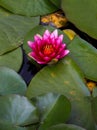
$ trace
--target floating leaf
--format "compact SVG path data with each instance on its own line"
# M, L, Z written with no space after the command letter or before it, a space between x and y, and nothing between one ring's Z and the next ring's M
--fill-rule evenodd
M19 71L20 68L23 61L23 57L22 54L23 56L21 48L17 48L19 49L14 50L9 53L7 53L3 55L0 56L0 66L4 66L15 70L15 71Z
M93 89L92 94L93 97L96 97L97 95L97 87L96 85Z
M14 70L4 67L0 67L0 95L13 94L19 94L24 95L26 91L26 85L24 81Z
M85 129L80 127L72 124L58 124L60 125L56 125L51 127L45 130L50 130L48 129L53 130L87 130Z
M8 16L12 14L7 10L3 9L5 8L0 7L0 18L3 17L8 17Z
M97 95L96 97L92 99L92 111L94 118L94 119L96 123L97 126Z
M0 124L0 129L3 130L29 130L27 129L26 128L13 125L7 124L3 123L5 124L1 123ZM33 130L33 129L32 128L32 130ZM34 128L34 130L35 130L35 129Z
M55 90L58 89L56 90L63 93L61 94L64 94L64 88L66 91L67 88L67 90L71 88L70 87L76 91L78 89L80 96L83 95L89 95L89 92L86 86L84 85L83 80L83 75L76 64L72 61L72 59L67 56L68 57L63 58L63 60L61 60L57 63L53 65L48 65L48 66L43 68L42 70L37 73L39 74L36 74L32 80L28 88L27 95L27 96L31 98L32 97L43 93L43 90L45 93L45 90L48 91L53 90L55 92L56 92ZM69 87L66 86L66 89L65 89L65 85L67 85L69 85ZM52 90L51 87L47 87L50 86L53 85ZM38 87L40 88L38 89L37 90L36 92L36 88ZM41 83L41 85L39 85L37 84ZM62 85L60 88L59 85ZM59 78L60 76L60 80L58 80ZM76 87L78 86L80 85L80 87ZM39 90L41 88L41 91ZM77 89L74 89L75 87ZM34 84L34 88L33 86ZM77 80L74 80L75 79ZM73 84L70 84L71 83ZM44 87L45 85L45 88ZM73 87L74 85L74 88ZM85 87L82 87L83 86Z
M2 18L0 18L0 55L1 55L10 51L13 50L18 47L22 44L22 40L23 40L25 34L32 28L39 24L39 17L35 17L31 18L32 17L27 17L16 15L12 15Z
M37 107L39 109L40 115L40 125L41 123L40 128L41 130L45 129L53 125L66 122L67 121L70 114L71 109L71 105L69 101L65 96L51 93L47 93L49 94L42 95L35 98Z
M5 96L1 96L0 99L0 129L3 129L4 130L4 128L7 130L9 129L7 128L11 128L11 130L26 130L25 127L27 125L35 123L38 121L37 109L36 108L31 102L32 101L30 101L25 97L17 95L9 95Z
M30 0L29 1L27 0L16 0L18 1L9 0L5 1L7 0L0 0L0 5L6 9L16 14L26 15L27 16L31 16L44 15L55 11L59 9L55 6L54 5L50 0L37 0L39 1L33 0L34 1Z
M37 130L37 125L30 125L26 127L26 130Z
M97 49L96 49L91 45L87 42L80 38L80 37L77 36L73 39L75 40L72 40L71 44L69 44L68 48L69 48L71 56L76 62L79 66L85 75L85 77L92 80L97 81L97 74L94 72L97 72Z
M50 92L59 93L65 95L71 102L72 106L71 115L69 121L69 122L83 127L89 130L94 129L95 129L95 125L93 121L91 110L91 104L88 98L86 97L90 95L88 89L85 85L83 81L83 76L80 71L78 67L72 59L68 57L68 56L64 58L64 59L60 61L56 64L45 67L36 74L30 83L28 87L27 94L28 97L30 98L46 93ZM60 116L62 116L61 114ZM88 119L88 123L87 121Z
M58 0L49 0L59 8L61 7L61 2Z
M96 39L97 39L97 1L95 0L90 1L86 0L80 0L82 1L74 0L62 0L62 1L61 5L63 10L66 15L66 16L68 19L70 21L78 28L82 31L86 33L92 37Z

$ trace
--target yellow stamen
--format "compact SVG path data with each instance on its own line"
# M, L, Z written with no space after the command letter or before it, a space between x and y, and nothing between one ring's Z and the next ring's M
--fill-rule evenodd
M46 55L48 55L52 53L53 51L54 53L54 49L52 45L45 45L43 49L43 53Z

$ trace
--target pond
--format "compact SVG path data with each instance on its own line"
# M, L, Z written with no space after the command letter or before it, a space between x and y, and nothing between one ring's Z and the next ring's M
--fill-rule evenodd
M97 62L97 7L96 0L90 1L81 0L81 2L76 0L73 1L69 0L54 0L32 0L19 0L15 1L9 0L1 0L0 3L0 130L67 130L97 130Z

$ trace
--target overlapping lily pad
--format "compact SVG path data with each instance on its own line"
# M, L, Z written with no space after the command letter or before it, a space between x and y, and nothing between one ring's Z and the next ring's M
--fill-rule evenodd
M53 125L66 122L68 119L70 115L71 109L71 105L68 99L63 95L56 94L52 93L48 93L48 94L41 95L35 98L34 99L36 105L39 110L40 114L40 126L39 130L42 130L47 128ZM63 116L60 116L61 115Z
M38 115L36 107L25 97L17 95L8 95L6 96L1 96L0 99L0 129L5 130L5 129L8 130L29 130L26 127L26 125L32 124L37 122L38 120Z
M97 8L96 0L93 1L83 0L80 2L76 0L73 1L69 0L54 0L16 0L17 1L9 0L0 0L0 97L0 130L63 130L97 130L97 95L97 88L93 89L92 96L90 92L86 86L84 82L85 77L92 80L97 81L97 77L96 73L97 69L97 50L88 43L77 36L71 41L68 38L63 32L59 30L59 34L64 34L64 41L67 45L67 47L70 51L69 56L65 57L55 64L45 66L44 68L39 71L31 81L27 88L26 83L16 71L18 72L21 66L23 59L22 55L22 51L20 47L23 43L23 47L27 55L31 51L27 44L27 41L31 40L33 41L34 35L38 33L42 36L46 29L52 32L55 28L47 26L45 27L41 26L37 26L40 22L40 17L31 17L36 16L48 14L54 12L60 8L60 4L69 21L71 22L78 28L94 38L97 39L97 24L96 20ZM59 124L61 123L65 123L68 122L68 124ZM27 97L23 97L26 93ZM85 17L89 15L89 18ZM21 95L15 95L19 93Z
M76 0L62 0L62 1L61 5L63 10L66 15L66 16L68 19L70 21L77 27L82 31L86 33L92 37L96 39L97 39L97 0L90 0L92 1L84 0L80 0L82 1Z
M92 99L92 109L93 115L97 126L97 95L96 97Z
M32 28L39 24L39 17L35 17L31 18L32 17L27 17L16 15L9 15L9 16L1 18L0 19L0 55L1 55L12 50L13 50L18 47L22 44L22 40L23 40L25 34Z
M79 37L77 36L73 39L75 40L72 40L68 47L70 51L70 56L74 59L81 69L85 75L85 77L92 80L97 81L97 73L96 75L97 69L97 49L95 48L87 42Z
M51 127L45 130L50 130L48 129L53 130L87 130L85 129L75 125L69 124L58 124L60 125L56 125Z
M3 17L8 17L8 16L13 14L7 10L3 9L5 8L0 7L0 18Z
M7 53L5 54L0 56L0 66L4 66L15 70L15 71L19 71L20 68L22 64L23 60L23 56L21 48L17 48L17 49L10 52L11 53Z
M22 78L21 79L20 75L17 74L14 70L4 67L0 67L0 95L13 94L18 94L25 95L26 89L27 88L26 84Z
M61 2L58 0L50 0L51 2L55 4L58 8L61 8Z
M7 124L0 123L0 126L2 130L29 130L23 127L16 126ZM32 128L32 130L33 130L33 129Z
M33 0L34 1L30 0L29 1L27 0L16 0L18 1L9 0L5 1L7 0L0 0L0 5L6 9L16 14L19 14L28 16L32 16L43 15L56 11L58 8L55 6L54 5L50 0L37 0L39 1Z
M54 92L62 94L66 96L71 101L72 105L72 109L71 116L69 120L69 122L83 127L89 130L94 129L95 129L95 125L93 121L93 117L91 111L91 104L88 98L86 97L90 95L88 89L85 85L83 80L83 76L80 71L78 67L75 63L75 62L70 59L69 57L66 57L58 63L50 66L48 66L43 69L34 77L30 83L29 87L28 85L27 96L30 98L35 97L35 96L49 92ZM87 122L88 119L88 124Z

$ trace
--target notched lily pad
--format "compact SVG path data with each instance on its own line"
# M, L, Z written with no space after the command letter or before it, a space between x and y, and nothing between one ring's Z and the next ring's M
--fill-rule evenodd
M0 67L0 95L13 94L18 94L25 95L25 93L27 88L26 84L22 78L21 79L20 75L17 74L14 70L4 67Z

